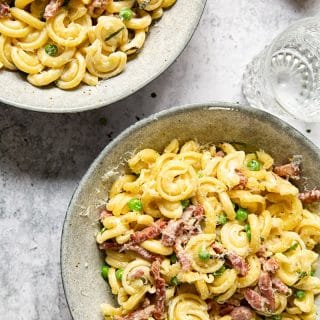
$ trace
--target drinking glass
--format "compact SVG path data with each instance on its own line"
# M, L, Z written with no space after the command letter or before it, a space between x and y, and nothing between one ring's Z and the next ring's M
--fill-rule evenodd
M262 109L268 110L281 116L285 116L289 114L295 118L308 122L315 122L320 121L320 17L314 17L300 20L292 25L282 33L268 46L257 56L253 60L247 67L244 75L243 88L243 92L250 105Z

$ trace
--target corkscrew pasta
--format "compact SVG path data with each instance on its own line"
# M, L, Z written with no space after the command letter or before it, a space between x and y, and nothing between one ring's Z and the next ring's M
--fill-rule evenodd
M100 307L106 320L186 320L248 320L255 319L316 320L315 298L320 292L320 280L316 275L320 234L320 214L306 205L309 192L301 192L290 182L300 176L300 164L295 155L292 161L285 165L275 166L273 158L262 150L249 154L227 143L203 146L192 140L180 145L176 138L160 153L152 149L145 149L138 152L128 161L130 172L117 178L110 191L106 206L102 210L99 217L102 227L96 238L101 250L105 251L106 257L101 272L117 299L118 307L105 303Z
M99 79L108 79L121 73L125 68L127 61L127 57L137 55L142 48L153 21L160 19L166 9L170 8L177 0L35 0L2 0L0 4L0 69L19 70L27 74L27 80L35 86L42 87L53 83L61 89L66 90L76 88L82 83L93 86L98 84Z

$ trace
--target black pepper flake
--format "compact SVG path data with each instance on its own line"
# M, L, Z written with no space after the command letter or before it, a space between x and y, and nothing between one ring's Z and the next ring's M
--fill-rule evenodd
M311 129L307 129L306 131L307 133L311 133Z
M140 117L136 116L135 117L138 122L140 119Z
M152 98L156 98L157 96L158 95L154 92L152 92L151 95Z

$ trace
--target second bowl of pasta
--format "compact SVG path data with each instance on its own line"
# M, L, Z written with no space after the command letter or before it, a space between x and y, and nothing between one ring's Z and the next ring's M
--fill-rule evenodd
M317 276L318 255L320 236L319 202L320 198L320 151L301 134L281 120L260 110L226 104L210 104L180 107L165 111L140 122L125 131L108 146L95 161L81 182L70 204L65 221L62 241L61 264L66 296L74 319L156 320L197 319L219 320L283 319L287 320L316 319L317 296L320 292L320 280Z

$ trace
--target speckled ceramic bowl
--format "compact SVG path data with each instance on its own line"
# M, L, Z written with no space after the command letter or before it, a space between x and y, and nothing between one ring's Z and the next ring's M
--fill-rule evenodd
M103 262L103 258L100 254L94 237L98 230L98 212L97 208L106 197L107 191L119 173L123 172L126 168L124 163L131 153L143 148L154 148L160 151L174 138L184 141L191 139L196 139L201 143L229 141L244 144L257 149L263 149L273 155L276 163L282 163L293 154L301 154L303 158L303 175L308 179L302 179L309 189L320 185L320 152L309 140L289 125L277 118L263 111L250 108L220 103L179 107L161 112L137 123L126 130L104 149L92 165L80 183L73 197L66 216L62 237L61 260L62 274L66 296L72 314L75 320L102 320L99 305L103 302L114 301L107 285L100 275L100 268Z
M98 85L94 87L83 85L74 90L68 91L61 90L53 86L44 88L38 88L33 86L26 81L20 73L3 70L0 71L0 101L14 106L31 110L46 112L77 112L96 108L110 104L128 96L135 92L153 80L168 68L180 54L186 46L196 28L202 13L205 6L206 0L179 0L173 7L166 11L162 19L151 28L144 47L140 54L134 59L129 61L124 72L114 78L100 81Z

